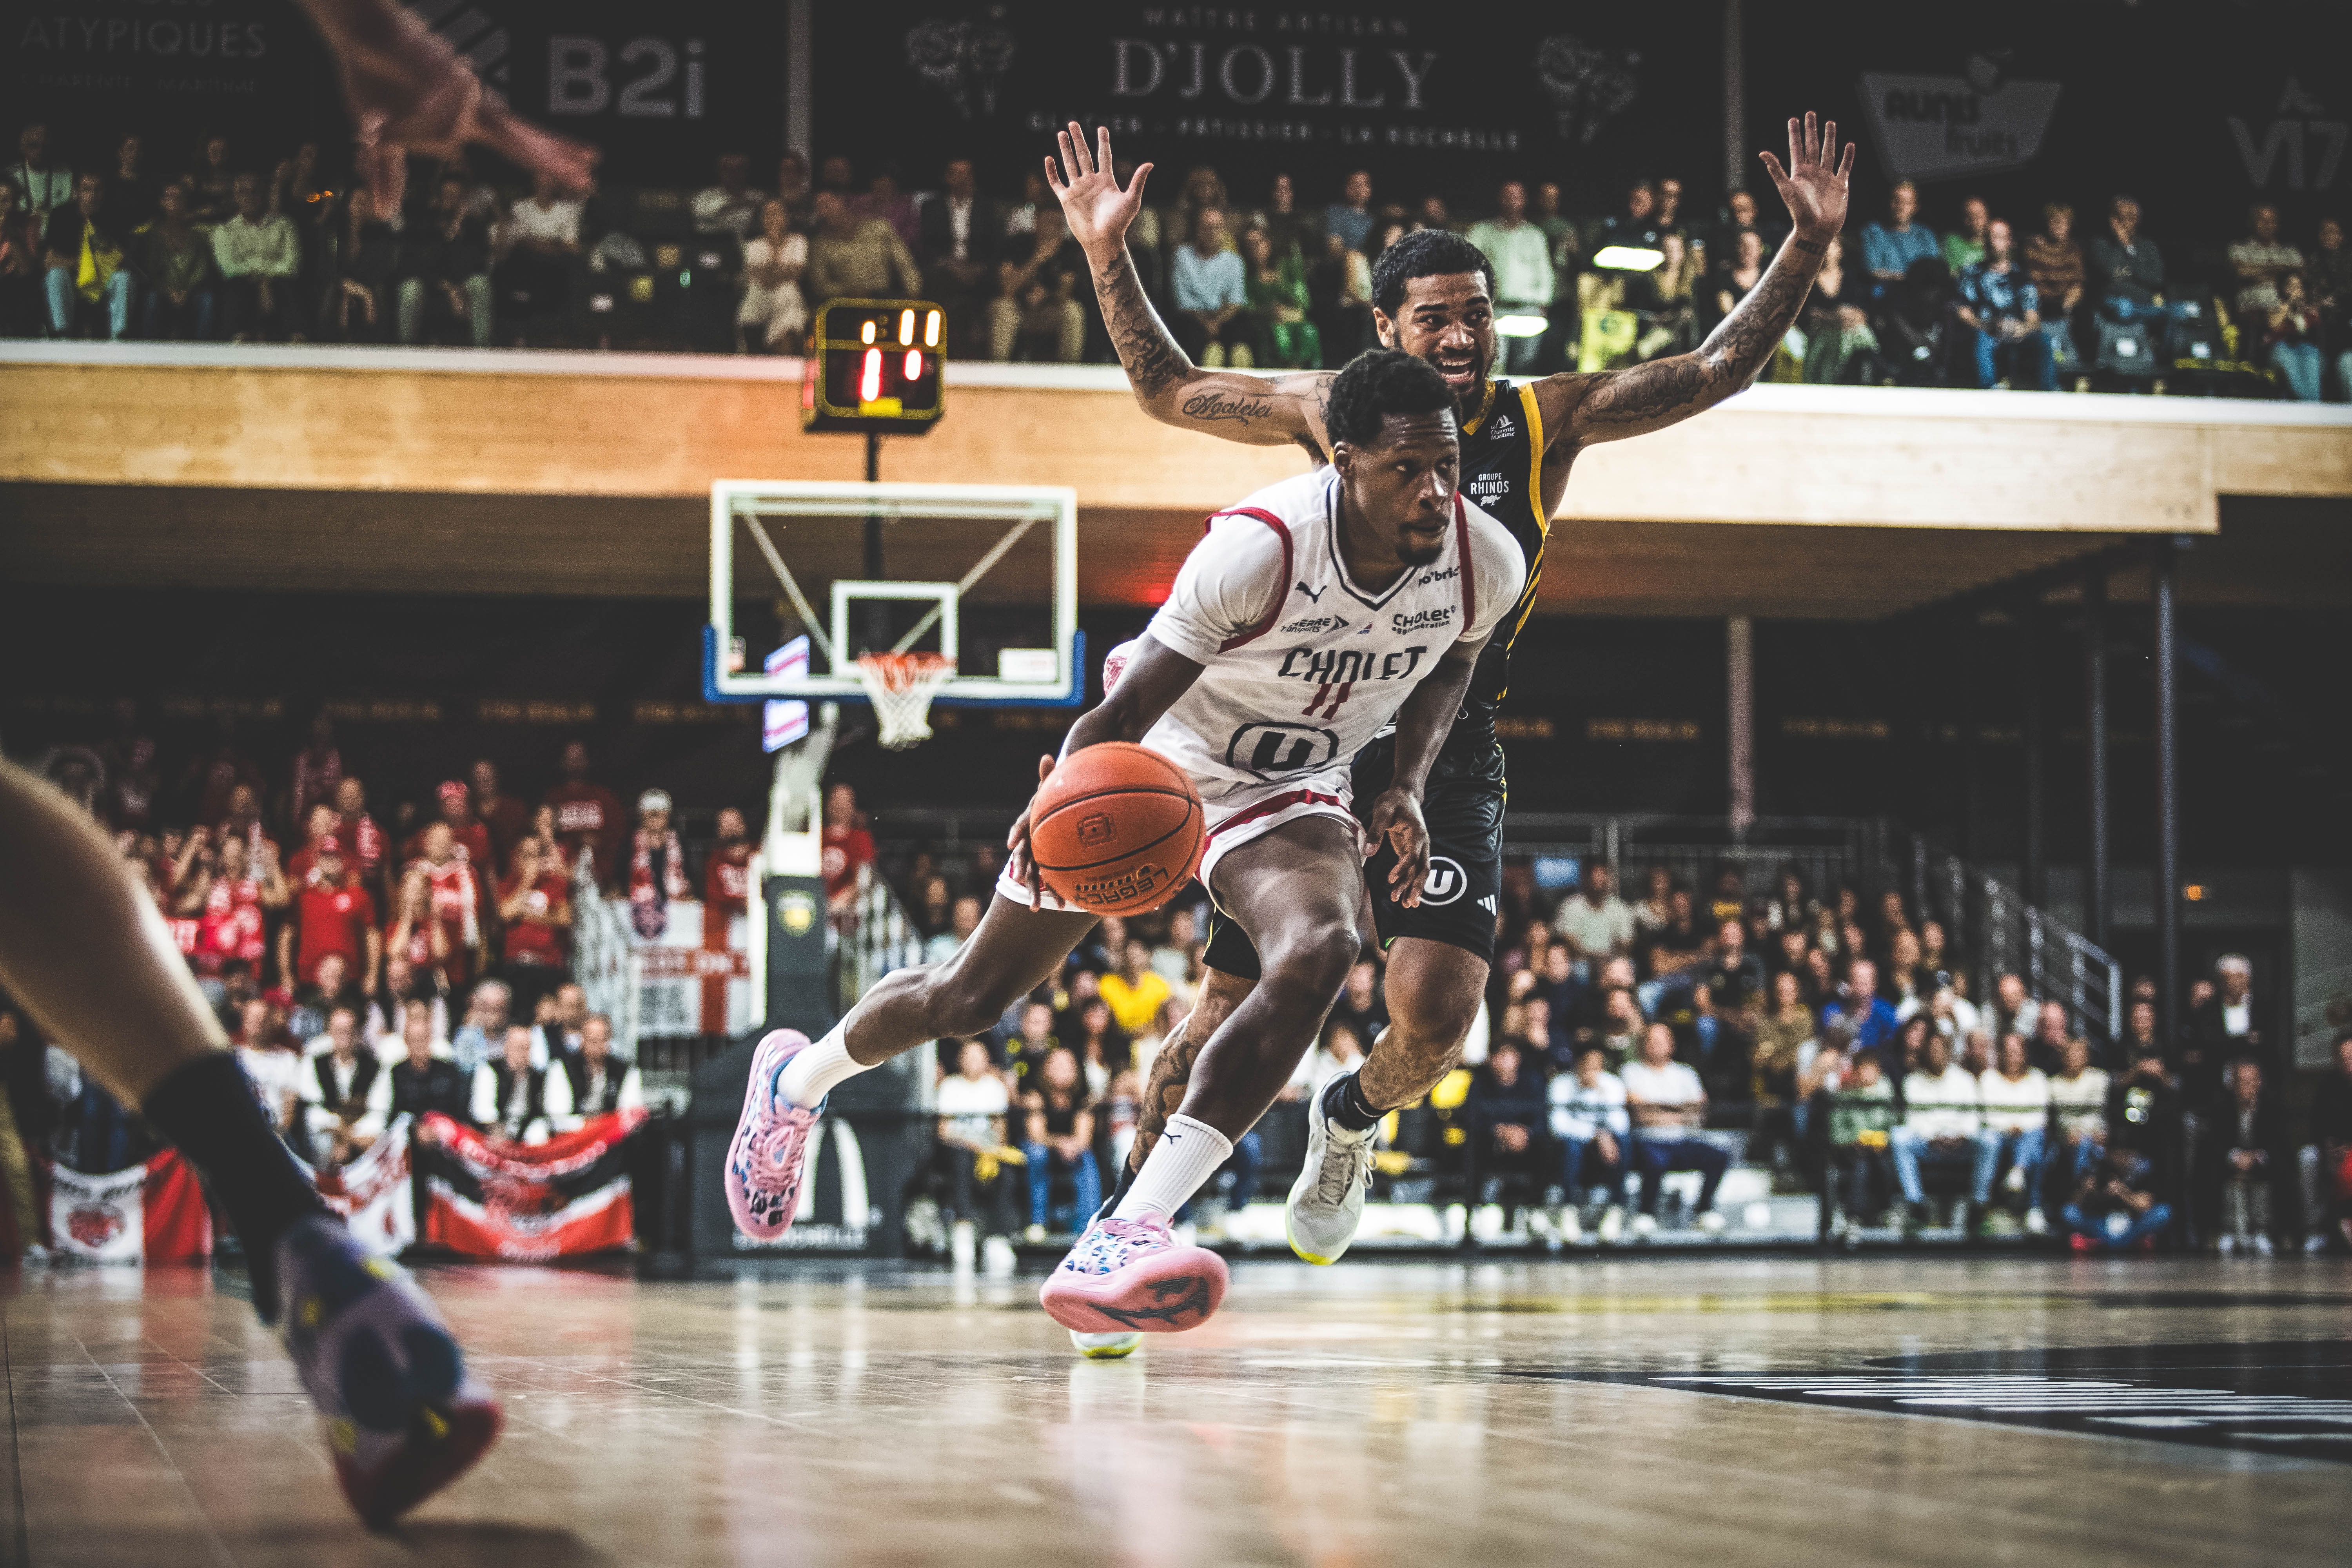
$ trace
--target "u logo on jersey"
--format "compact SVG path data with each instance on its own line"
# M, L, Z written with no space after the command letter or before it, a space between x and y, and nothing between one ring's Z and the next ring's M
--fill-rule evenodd
M1320 770L1337 759L1338 735L1331 730L1283 723L1251 722L1234 731L1223 758L1228 764L1246 771L1262 779L1272 780Z
M1467 887L1466 875L1458 862L1449 857L1433 856L1422 892L1422 903L1425 906L1441 906L1452 903L1462 897Z

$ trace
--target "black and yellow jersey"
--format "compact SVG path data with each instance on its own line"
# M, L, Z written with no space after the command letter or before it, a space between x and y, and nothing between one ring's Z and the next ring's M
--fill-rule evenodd
M1508 529L1524 552L1528 574L1517 601L1495 631L1474 672L1462 714L1446 743L1447 752L1487 748L1493 744L1496 712L1508 688L1511 647L1531 613L1540 576L1549 519L1541 484L1545 434L1533 384L1491 380L1484 408L1464 426L1460 438L1462 491Z

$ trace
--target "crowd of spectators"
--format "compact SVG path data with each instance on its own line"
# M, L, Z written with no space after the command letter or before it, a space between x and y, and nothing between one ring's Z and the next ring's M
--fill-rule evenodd
M530 1142L646 1100L638 1069L615 1050L612 1020L592 1010L572 971L575 898L584 886L627 903L629 917L649 937L663 929L670 904L701 901L731 917L748 903L751 842L740 811L719 811L716 837L690 868L664 791L644 791L632 815L594 775L583 743L564 746L551 786L531 798L508 792L496 763L482 758L420 800L373 802L366 780L349 768L323 716L291 757L265 769L226 722L208 746L170 757L125 703L114 734L100 745L55 747L37 765L114 832L128 871L149 893L271 1117L292 1149L320 1167L343 1163L368 1149L399 1116L436 1111L494 1135ZM114 1171L154 1151L146 1131L0 998L0 1064L15 1123L73 1169ZM19 1189L23 1158L0 1136L0 1175Z
M25 126L0 198L0 333L14 335L683 347L797 353L815 304L835 297L928 297L945 307L951 355L1061 363L1112 360L1083 256L1034 168L1013 200L988 194L971 159L949 158L930 190L903 189L898 171L787 153L763 185L744 153L721 154L709 186L562 193L543 178L501 190L460 154L417 169L400 211L374 212L365 189L335 189L313 142L263 170L220 136L160 175L140 135L78 147L72 163L39 123ZM2302 400L2352 395L2352 254L2334 216L2290 237L2273 205L2256 205L2242 237L2199 236L2160 249L2129 195L2104 199L2095 224L2063 201L2012 216L1965 194L1932 224L1906 182L1839 240L1766 379L2054 389L2064 376L2220 390L2228 373ZM1570 213L1555 181L1511 179L1475 195L1484 216L1459 217L1446 195L1388 200L1364 169L1320 199L1280 171L1238 193L1203 164L1141 211L1129 243L1145 286L1185 349L1204 364L1275 368L1334 367L1371 343L1370 265L1399 236L1430 226L1460 231L1493 260L1506 372L1605 369L1692 349L1757 284L1784 236L1778 213L1737 189L1711 214L1693 211L1678 177L1637 179L1613 213Z
M1597 860L1566 897L1549 904L1526 865L1510 866L1488 1008L1457 1069L1426 1099L1383 1123L1379 1194L1459 1206L1463 1243L1476 1245L1480 1207L1525 1212L1563 1239L1642 1240L1674 1224L1721 1235L1717 1193L1736 1160L1769 1170L1779 1191L1823 1191L1840 1238L1887 1222L1914 1236L1943 1217L1965 1233L2061 1237L2078 1248L2135 1249L2168 1232L2194 1246L2269 1253L2279 1241L2352 1245L2342 1194L2352 1191L2352 1037L2297 1140L2283 1105L2290 1059L2242 958L2226 957L2191 993L2177 1040L2159 1038L2153 980L2133 983L2124 1038L2111 1042L2013 973L1975 995L1968 958L1895 891L1867 902L1851 886L1814 892L1793 868L1758 891L1732 867L1698 890L1654 866L1628 901ZM1082 1222L1127 1160L1153 1058L1202 978L1206 908L1183 900L1152 916L1110 921L985 1036L940 1042L937 1153L920 1184L947 1216L984 1237L1043 1234ZM1297 1157L1307 1106L1328 1075L1360 1060L1385 1024L1381 955L1369 947L1295 1080L1189 1216L1207 1231L1257 1195L1259 1172ZM974 924L996 860L985 849L955 869L918 850L898 881L936 957L953 952ZM1691 1176L1681 1204L1665 1203L1669 1176ZM832 805L845 832L855 804L838 788Z

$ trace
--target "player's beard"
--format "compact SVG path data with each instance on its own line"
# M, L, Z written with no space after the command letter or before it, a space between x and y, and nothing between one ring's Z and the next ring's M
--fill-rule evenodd
M1457 422L1465 426L1481 413L1487 395L1487 385L1493 372L1496 355L1495 350L1489 349L1481 359L1474 348L1473 353L1474 376L1465 386L1453 389L1456 399ZM1421 357L1444 377L1448 370L1438 350L1433 349Z

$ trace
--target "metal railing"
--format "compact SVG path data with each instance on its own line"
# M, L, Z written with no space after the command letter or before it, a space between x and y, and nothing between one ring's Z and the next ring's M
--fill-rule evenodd
M2021 975L2031 996L2067 1006L2071 1026L2102 1047L2122 1037L2125 993L2120 964L2108 953L1994 878L1969 867L1956 857L1936 853L1921 835L1908 834L1907 890L1914 910L1944 924L1952 944L1974 956L1979 1005L1990 999L1994 977L2011 972Z
M612 1022L614 1048L622 1056L635 1059L638 1053L640 994L625 903L606 900L594 871L593 852L583 848L572 876L573 976L583 989L588 1010L604 1014Z
M846 910L846 919L835 921L830 941L835 1013L845 1014L874 984L894 971L924 963L924 937L887 881L869 865L858 868L858 883ZM904 1052L886 1066L908 1079L911 1105L928 1110L932 1103L933 1077L928 1050Z

